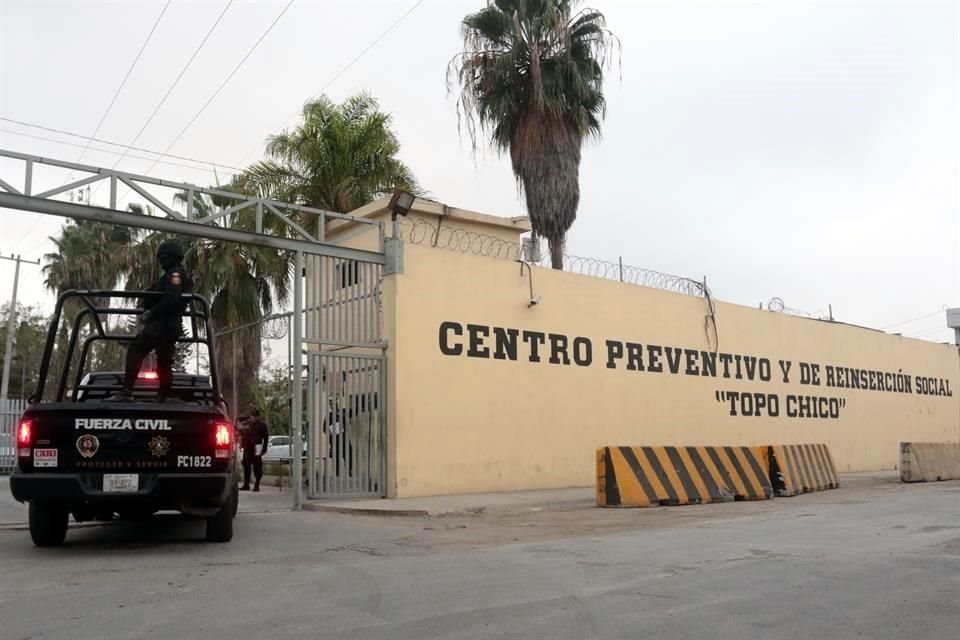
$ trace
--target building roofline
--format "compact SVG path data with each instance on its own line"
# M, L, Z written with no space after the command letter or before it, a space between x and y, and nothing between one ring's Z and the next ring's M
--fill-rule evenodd
M492 215L449 206L439 202L423 198L416 198L410 212L435 217L443 220L445 224L453 224L458 220L480 225L516 231L521 234L532 230L529 218L522 216L510 218ZM382 214L389 214L388 208L389 198L385 197L369 203L350 212L349 215L360 218L372 218ZM327 225L327 233L336 233L351 227L359 223L347 220L331 220Z

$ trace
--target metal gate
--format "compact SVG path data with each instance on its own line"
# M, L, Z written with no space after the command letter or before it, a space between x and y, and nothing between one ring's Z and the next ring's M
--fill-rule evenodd
M306 472L308 496L312 498L330 496L385 496L386 467L385 358L381 327L381 287L384 268L379 264L326 256L306 255L305 343L307 372L306 415Z
M16 429L20 418L27 405L26 400L10 399L0 399L0 473L4 474L12 472L16 464L16 448L15 439Z
M350 474L358 469L358 453L350 453L354 466L346 465L346 476L334 465L334 480L344 480L344 486L321 491L319 484L322 422L319 417L318 404L339 394L341 403L358 403L356 410L340 410L356 422L364 412L373 431L369 438L369 460L382 460L384 427L383 368L384 346L380 337L379 291L385 264L391 273L402 271L402 245L395 233L388 240L382 221L239 193L26 154L0 149L0 212L7 209L116 224L162 232L265 247L294 253L294 274L291 350L291 432L293 436L292 476L302 477L303 375L311 366L318 371L317 386L330 384L326 368L346 374L347 385L339 389L360 389L354 394L334 388L325 393L305 394L314 410L307 417L318 433L306 442L316 453L307 457L310 464L308 479L314 495L356 493L383 495L384 465L369 463L365 473L376 481L357 483ZM355 227L348 235L354 239L374 238L369 249L354 248L326 241L327 226L331 223ZM75 203L64 199L70 191L100 182L109 185L106 203ZM156 208L154 216L119 209L118 187L128 188ZM364 367L349 365L332 367L344 358L373 360L380 375L362 383ZM214 212L196 207L198 196L225 203ZM293 482L293 508L302 508L302 484ZM360 451L350 438L349 420L344 428L347 453ZM306 260L314 277L307 277L306 307L303 275ZM47 172L51 170L68 173L64 182ZM307 350L307 367L304 362L304 346ZM304 321L311 323L304 331Z

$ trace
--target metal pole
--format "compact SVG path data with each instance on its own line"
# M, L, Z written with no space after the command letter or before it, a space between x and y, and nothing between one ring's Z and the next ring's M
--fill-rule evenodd
M234 423L238 418L239 413L238 406L238 396L237 373L237 362L236 358L237 350L237 341L236 339L237 333L235 330L232 334L232 342L231 346L232 354L232 371L231 375L233 408L233 417Z
M9 384L10 368L13 352L13 341L15 333L16 319L16 308L20 267L21 261L29 264L40 265L40 260L33 261L25 260L24 261L19 254L11 257L0 256L0 259L10 260L16 263L13 288L8 319L2 375L2 381L0 381L0 399L7 399Z
M292 482L293 504L293 510L302 510L302 456L303 450L301 405L302 395L301 373L302 367L302 349L303 265L304 261L303 252L297 250L295 254L294 283L294 305L292 321L293 327L292 353L293 358L291 435L293 442Z
M11 360L12 358L13 341L16 319L16 310L20 264L21 259L19 253L15 259L16 263L14 281L8 318L3 367L2 376L2 382L0 382L0 399L7 400Z
M308 355L307 367L308 373L308 380L306 401L307 407L307 427L308 431L307 444L307 480L308 498L316 498L316 461L315 452L316 430L315 383L315 357Z
M621 255L618 259L619 263L619 278L620 282L623 282L623 262L622 257Z

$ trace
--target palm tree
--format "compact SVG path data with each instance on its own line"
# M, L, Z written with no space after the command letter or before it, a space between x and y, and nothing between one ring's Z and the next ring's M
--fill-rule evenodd
M45 255L45 286L58 294L68 289L112 289L120 279L122 263L121 250L131 242L136 234L130 227L78 220L64 225L59 236L50 238L57 250Z
M215 341L216 363L222 389L238 410L252 402L252 388L262 361L263 350L260 320L274 311L275 305L285 305L289 300L292 262L287 252L265 247L201 239L179 240L185 248L185 268L195 276L195 291L210 300L212 321L216 330L235 329ZM200 218L210 215L234 203L197 194L194 200L194 209ZM230 228L253 231L256 222L248 212L228 215L225 221ZM169 238L152 233L143 244L154 248L144 250L152 257L159 242ZM230 397L227 392L233 387L235 370L239 397ZM185 202L186 194L176 194L175 199L181 204ZM230 185L218 189L233 190Z
M573 14L577 0L495 0L481 10L464 17L461 26L464 49L448 66L448 90L455 80L459 85L458 114L465 117L467 130L476 149L478 130L489 134L494 148L510 153L514 175L523 190L534 236L548 238L553 268L562 270L565 235L575 220L579 201L579 170L582 144L589 135L599 137L605 109L602 75L612 49L620 43L606 27L604 15L589 8Z
M44 283L47 289L59 294L69 289L114 289L121 278L122 270L122 258L125 249L135 237L135 232L128 227L78 220L64 224L59 236L50 238L57 250L44 255ZM70 329L82 303L77 299L71 299L64 305L62 322L58 328L57 348L53 355L48 380L55 380L61 373ZM93 362L100 362L114 350L110 344L96 344L91 355ZM91 301L96 306L103 305L104 299L94 297ZM74 353L73 371L78 364ZM112 368L101 362L98 367Z
M396 157L400 148L398 138L391 129L391 116L379 110L379 103L365 92L349 97L339 106L324 96L304 105L301 123L294 129L269 138L266 151L267 159L254 164L238 180L237 187L243 191L279 200L342 213L348 212L399 189L418 195L423 193L411 170Z

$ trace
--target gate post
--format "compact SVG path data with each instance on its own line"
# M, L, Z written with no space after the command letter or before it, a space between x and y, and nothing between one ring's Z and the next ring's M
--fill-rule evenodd
M303 276L304 260L302 251L296 251L295 256L294 279L294 305L292 321L293 327L293 337L292 354L293 358L292 374L291 433L293 444L292 476L291 484L293 500L293 511L302 509L303 500L302 489L302 456L303 452L302 431L302 390L303 306Z
M316 449L317 432L316 425L316 404L315 399L316 387L316 358L308 353L307 366L308 376L306 401L307 409L307 419L306 423L307 431L307 498L317 498L316 483L317 462Z

